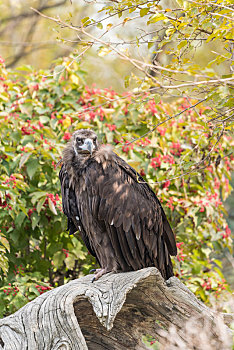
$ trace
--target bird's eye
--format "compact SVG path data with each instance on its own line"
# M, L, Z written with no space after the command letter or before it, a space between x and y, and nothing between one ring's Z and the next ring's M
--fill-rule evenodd
M82 139L80 138L76 138L76 142L79 144L83 143L82 142Z

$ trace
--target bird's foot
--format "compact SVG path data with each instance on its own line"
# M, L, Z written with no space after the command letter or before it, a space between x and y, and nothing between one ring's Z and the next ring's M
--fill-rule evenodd
M92 283L97 280L102 276L108 272L107 269L108 268L104 268L102 269L96 269L94 275L93 280L92 278Z
M89 272L89 274L93 273L97 273L95 272L100 270L102 269L91 269Z

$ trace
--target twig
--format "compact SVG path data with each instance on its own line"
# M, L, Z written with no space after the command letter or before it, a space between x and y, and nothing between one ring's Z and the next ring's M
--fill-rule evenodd
M139 61L135 60L129 57L125 54L117 49L112 45L109 43L104 41L99 38L95 37L89 33L85 31L83 27L79 28L62 21L61 20L60 18L54 18L41 13L41 12L33 8L30 8L34 11L43 17L53 21L57 23L58 24L84 34L88 37L111 49L112 51L116 52L119 56L121 58L128 61L133 64L134 67L141 71L149 78L154 81L157 86L163 89L175 89L183 87L185 87L203 85L221 83L227 83L233 81L234 81L234 78L217 79L211 80L202 81L194 82L196 81L190 82L186 82L182 84L165 86L156 79L149 74L143 67L146 63Z
M14 21L20 18L25 18L33 16L31 12L26 13L22 13L18 15L14 16L8 17L1 19L1 23L12 21ZM38 11L42 11L47 10L49 9L58 7L64 5L66 2L66 0L63 0L58 3L53 4L49 5L46 5L39 8Z
M72 60L67 66L64 66L64 68L57 72L53 72L53 74L46 75L42 75L42 77L50 77L56 75L58 75L62 73L76 61L79 57L83 56L86 51L92 46L90 45L88 45L84 50L73 59Z
M126 146L133 143L134 142L138 140L143 138L154 131L159 126L163 124L172 119L177 117L188 110L189 110L195 107L199 104L205 101L206 99L207 101L207 97L199 101L193 105L174 115L161 122L157 124L154 128L147 132L145 134L138 138L136 138L132 141L127 143Z
M205 160L209 157L211 153L214 149L222 137L225 129L224 125L223 123L223 128L220 133L216 142L213 146L211 150L208 153L205 158L204 157L201 161L191 166L195 166L196 167L192 169L178 176L177 176L160 181L154 182L152 183L151 181L151 184L155 184L162 183L168 181L174 180L180 178L181 178L192 173L196 171L202 170L208 167L206 165L200 168L200 165L204 163ZM227 155L223 156L221 159L225 158L225 157L229 156L234 152L232 152ZM210 161L209 164L210 166Z

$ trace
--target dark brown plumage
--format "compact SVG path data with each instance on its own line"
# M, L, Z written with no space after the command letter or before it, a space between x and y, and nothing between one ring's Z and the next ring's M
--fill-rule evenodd
M109 146L103 145L99 146L96 135L92 130L82 129L75 132L64 150L63 157L63 163L59 176L61 183L63 210L68 218L68 227L71 233L75 233L78 229L86 246L90 253L95 256L101 268L95 275L96 279L106 272L138 270L142 268L153 266L157 267L165 279L174 275L170 255L177 255L175 238L161 205L153 191L139 174L121 158L113 152Z

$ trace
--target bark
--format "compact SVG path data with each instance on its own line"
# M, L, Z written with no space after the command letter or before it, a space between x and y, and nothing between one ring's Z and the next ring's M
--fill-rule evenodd
M142 341L142 336L148 334L157 337L172 325L180 329L189 318L203 314L206 319L213 320L215 314L201 302L175 277L171 277L168 281L164 281L157 269L152 267L133 272L113 274L108 274L91 284L92 275L89 275L73 281L41 295L12 315L0 320L0 349L9 350L44 350L93 349L97 350L112 349L120 350L131 349L148 349Z

